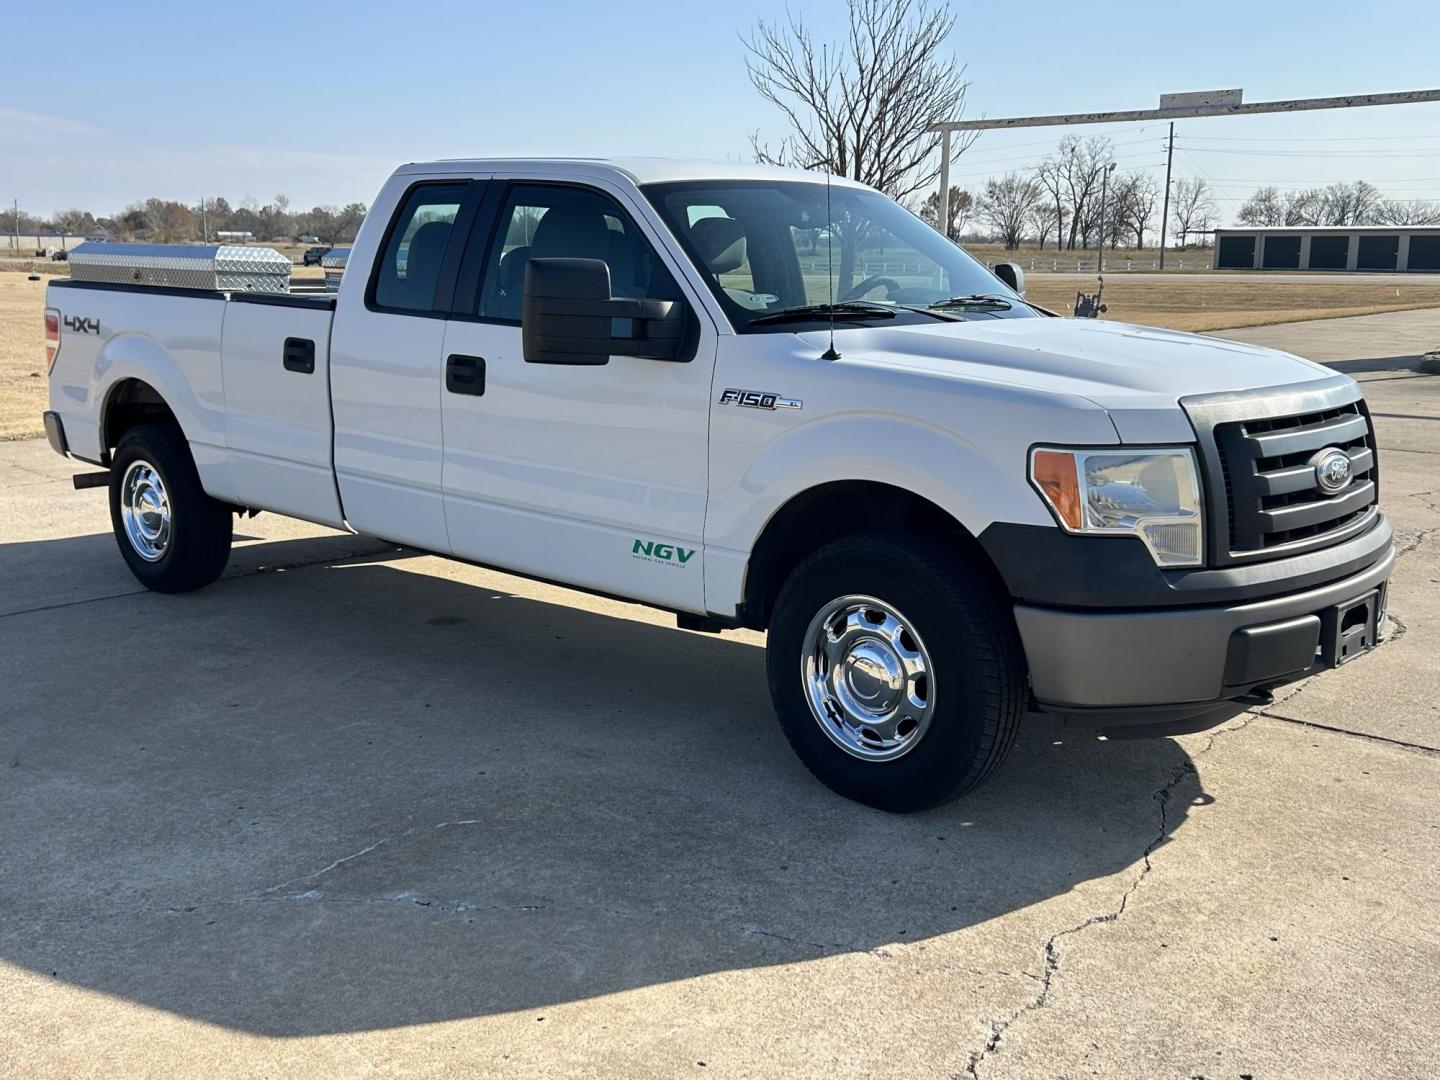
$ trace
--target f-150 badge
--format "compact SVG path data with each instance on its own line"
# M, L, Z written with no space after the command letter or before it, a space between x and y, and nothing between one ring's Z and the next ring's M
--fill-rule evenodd
M774 393L727 388L721 394L718 404L770 410L783 409L800 409L803 405L802 400L781 396Z

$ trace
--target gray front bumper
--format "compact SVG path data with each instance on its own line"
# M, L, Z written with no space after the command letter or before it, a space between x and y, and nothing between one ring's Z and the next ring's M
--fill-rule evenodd
M1059 711L1138 711L1233 700L1265 680L1255 679L1250 687L1226 683L1226 671L1236 630L1266 626L1318 613L1372 591L1387 581L1395 558L1392 545L1377 562L1355 575L1315 589L1251 603L1120 612L1081 611L1017 604L1015 615L1029 665L1033 695L1042 706ZM1304 675L1304 671L1275 673L1275 685Z

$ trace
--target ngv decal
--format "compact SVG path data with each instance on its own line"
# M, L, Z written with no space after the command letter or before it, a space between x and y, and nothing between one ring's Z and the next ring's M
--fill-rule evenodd
M670 544L642 540L637 538L632 543L632 557L644 560L684 567L696 553L696 549L686 549Z
M783 409L800 409L803 405L802 400L781 396L774 393L728 388L722 392L718 404L770 410Z
M63 317L63 324L65 328L77 333L100 334L100 324L98 318L90 318L68 315Z

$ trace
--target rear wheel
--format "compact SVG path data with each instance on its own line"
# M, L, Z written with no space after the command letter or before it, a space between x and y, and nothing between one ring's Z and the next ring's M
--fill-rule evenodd
M216 580L226 567L232 540L232 515L229 507L205 494L186 442L178 427L168 424L144 424L131 429L121 439L112 460L109 493L112 522L119 549L133 575L149 589L173 594L200 588Z
M776 602L766 653L770 687L781 725L799 757L820 780L844 796L890 811L918 811L955 799L987 778L1011 747L1023 709L1024 666L1008 598L988 574L964 565L962 554L931 542L893 534L872 534L838 541L815 552L792 573Z

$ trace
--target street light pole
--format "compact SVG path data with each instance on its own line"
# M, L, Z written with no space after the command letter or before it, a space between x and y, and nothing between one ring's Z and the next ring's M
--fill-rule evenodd
M1116 167L1116 163L1112 161L1104 170L1102 174L1102 191L1099 220L1099 232L1097 254L1097 267L1098 287L1096 297L1097 306L1103 298L1103 270L1104 250L1107 232L1107 208L1108 180Z

